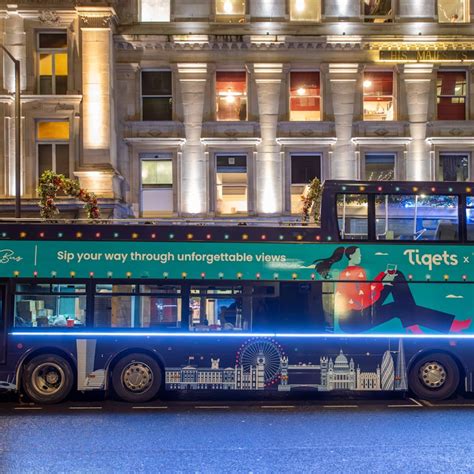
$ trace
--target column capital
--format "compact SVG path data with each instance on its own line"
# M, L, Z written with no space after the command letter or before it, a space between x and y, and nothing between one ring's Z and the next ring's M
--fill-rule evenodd
M179 82L206 82L208 79L208 69L206 63L178 63L174 65L174 68L178 74Z
M109 29L112 25L117 23L117 15L115 9L109 6L99 6L95 7L91 6L77 6L76 11L79 17L81 29Z
M281 63L254 63L247 65L247 69L250 74L254 74L256 83L278 83L282 80L284 72L284 65Z
M353 82L357 81L361 68L360 64L354 63L329 63L328 66L329 77L331 82Z
M400 66L401 76L402 79L408 82L421 82L430 81L432 78L433 69L434 65L430 63L407 63Z

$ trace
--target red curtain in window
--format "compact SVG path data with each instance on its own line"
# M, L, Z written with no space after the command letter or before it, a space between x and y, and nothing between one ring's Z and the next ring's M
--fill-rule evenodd
M364 95L369 96L393 96L393 74L391 71L385 72L364 72Z
M290 76L290 106L292 111L320 111L320 74L316 71L305 71L303 72L292 72Z
M239 72L241 71L218 71L216 74L216 90L217 94L222 93L228 92L229 90L236 93L245 94L246 92L246 71Z
M438 102L438 111L437 116L438 120L465 120L465 90L466 76L464 72L460 71L450 71L448 72L438 72L437 78ZM457 92L456 90L456 86L460 86Z

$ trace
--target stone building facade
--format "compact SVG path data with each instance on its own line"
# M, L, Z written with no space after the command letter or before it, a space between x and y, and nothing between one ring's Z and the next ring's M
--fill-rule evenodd
M474 121L474 0L181 0L120 0L112 1L34 0L0 3L0 41L21 63L22 113L22 195L24 215L37 216L36 190L40 173L47 168L79 179L82 185L98 194L108 217L179 218L298 219L299 194L312 177L342 179L473 180ZM0 214L12 214L14 200L15 166L14 68L7 56L3 54L0 83ZM67 197L59 198L65 216L79 216L81 206Z

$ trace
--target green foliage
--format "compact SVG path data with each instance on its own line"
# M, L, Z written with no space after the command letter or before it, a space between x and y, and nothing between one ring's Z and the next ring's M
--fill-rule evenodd
M76 198L84 202L84 208L89 219L97 219L101 216L97 201L96 195L81 188L78 181L67 178L63 175L47 170L40 176L38 191L40 199L39 205L41 218L50 219L60 213L55 203L55 199L58 191L62 191L69 196Z

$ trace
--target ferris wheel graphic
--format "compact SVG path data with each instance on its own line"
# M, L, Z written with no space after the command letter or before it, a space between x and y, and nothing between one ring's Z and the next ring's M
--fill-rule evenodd
M274 383L279 379L281 370L281 358L285 356L283 349L276 341L269 339L259 339L257 340L248 340L242 345L236 355L236 363L238 366L242 366L245 372L249 372L251 367L255 367L260 363L264 363L265 368L264 372L265 382L267 386Z

